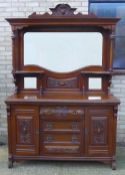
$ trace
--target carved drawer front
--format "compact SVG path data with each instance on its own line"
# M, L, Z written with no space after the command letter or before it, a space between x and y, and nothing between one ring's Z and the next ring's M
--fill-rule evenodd
M57 79L49 77L47 80L48 89L49 88L77 88L78 86L78 79L76 77L67 79Z
M56 131L54 132L58 131L56 132L61 131L68 131L66 132L70 131L68 132L72 131L71 132L75 131L76 132L80 132L81 127L80 124L82 124L78 121L41 121L41 125L43 126L43 131L47 131L45 132L50 131L54 131L52 132Z
M43 151L45 156L46 155L51 155L49 154L54 155L56 154L56 156L67 156L68 153L68 157L71 153L71 157L73 155L77 155L77 157L80 153L80 146L78 145L51 145L47 144L49 145L45 145Z
M53 143L51 144L56 143L61 143L59 144L64 143L62 144L66 143L65 144L69 143L73 144L71 143L76 144L80 144L80 134L69 134L65 133L64 135L64 133L60 134L61 133L57 134L59 133L53 134L49 133L51 134L45 134L44 132L43 139L44 144L49 143Z
M82 107L68 106L49 106L47 107L41 107L40 112L40 116L41 114L42 119L46 119L49 120L47 119L53 120L51 119L55 120L54 119L58 120L62 119L60 120L81 120L84 115L84 109Z

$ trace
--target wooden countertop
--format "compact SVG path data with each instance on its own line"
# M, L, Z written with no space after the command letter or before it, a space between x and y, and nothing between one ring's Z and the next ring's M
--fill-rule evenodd
M52 103L50 104L59 103L66 103L75 104L77 103L93 105L94 104L119 104L120 102L116 97L110 94L87 94L83 95L79 93L77 94L57 94L51 93L49 94L44 94L40 96L41 95L29 94L19 94L13 95L7 98L5 102L8 104L9 103L31 103L35 104L44 103Z

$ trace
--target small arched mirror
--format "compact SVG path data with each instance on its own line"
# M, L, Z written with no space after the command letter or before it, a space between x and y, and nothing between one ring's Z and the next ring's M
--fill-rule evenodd
M102 52L103 38L101 33L97 32L26 32L24 36L24 65L37 65L52 71L62 73L71 72L84 67L93 65L97 65L102 66Z

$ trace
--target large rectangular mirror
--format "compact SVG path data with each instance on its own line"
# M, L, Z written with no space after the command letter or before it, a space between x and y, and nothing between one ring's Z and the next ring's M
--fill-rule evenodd
M92 65L97 65L102 66L102 52L103 38L101 33L97 32L27 32L24 36L24 65L31 65L31 64L40 66L49 70L56 72L70 72L81 68L84 67Z

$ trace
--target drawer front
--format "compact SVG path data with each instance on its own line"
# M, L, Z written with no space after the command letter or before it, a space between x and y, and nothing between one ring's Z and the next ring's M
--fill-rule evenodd
M65 133L64 135L64 133L60 134L60 133L53 134L49 133L51 134L45 134L44 132L43 138L43 142L44 144L48 143L52 143L53 145L53 143L64 144L70 144L68 143L75 144L80 144L80 134L69 134Z
M80 146L78 145L51 145L47 144L49 145L44 145L43 152L44 155L55 155L56 153L56 156L68 156L66 155L70 156L74 155L78 156L80 153Z
M80 132L81 126L80 127L81 123L82 122L76 121L41 121L41 125L43 129L41 129L45 132L49 131L56 132L66 131L69 132L67 131L72 132Z
M41 118L45 120L47 119L48 121L48 119L53 120L81 120L84 114L84 109L82 107L68 106L54 106L44 107L45 106L41 107L40 112Z

